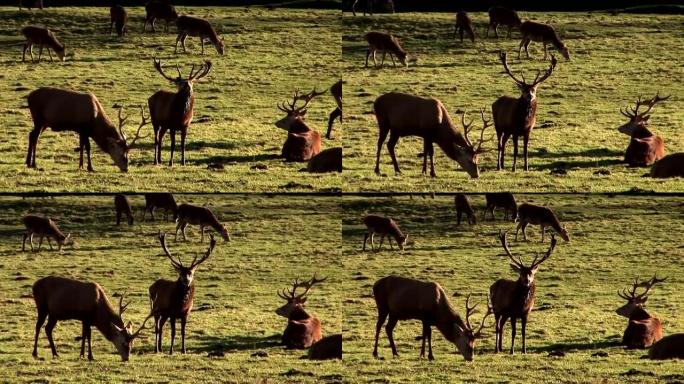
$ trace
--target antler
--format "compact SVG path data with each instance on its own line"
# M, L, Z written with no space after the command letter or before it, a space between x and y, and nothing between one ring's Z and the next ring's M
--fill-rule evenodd
M146 328L145 326L148 320L154 316L154 314L152 313L150 313L141 325L139 329L135 332L130 335L131 339L133 339L137 338L142 330Z
M512 73L507 63L507 56L505 51L501 50L500 53L500 59L503 65L506 72L516 83L520 85L524 85L525 81L524 76L522 76L523 80L521 81L516 78Z
M485 114L484 116L485 108L481 108L480 112L482 121L483 121L483 127L481 131L479 140L476 148L475 149L475 153L483 153L488 151L489 150L484 150L482 149L482 145L486 142L492 141L493 139L493 133L490 138L486 139L484 139L484 133L487 128L491 126L492 126L491 119L485 119Z
M298 100L304 100L305 102L303 106L298 108L297 107L297 111L300 111L307 107L307 106L312 99L318 96L322 95L326 93L326 91L321 92L317 92L315 86L314 88L310 93L300 96L295 96L295 102Z
M309 281L300 283L298 280L299 279L295 280L295 286L296 288L300 287L304 287L305 291L301 294L297 295L296 299L297 298L301 298L305 296L308 292L314 285L319 284L327 280L327 278L319 279L317 279L317 275L315 272L314 275Z
M509 250L507 238L507 234L505 231L501 230L499 234L499 238L501 242L503 248L507 255L515 265L519 267L523 267L524 265L521 258L518 255L518 259L516 260Z
M549 258L552 253L557 243L557 241L554 234L551 234L551 243L549 248L542 258L538 260L538 256L535 256L535 257L533 261L528 268L533 269L535 268L547 259Z
M487 298L487 311L483 317L479 326L476 331L471 325L470 322L470 316L475 313L474 309L478 305L476 304L471 307L469 305L470 295L468 295L466 299L466 325L468 329L472 332L475 337L479 337L483 328L484 328L487 317L493 314L493 309L489 295Z
M471 127L474 121L473 119L468 123L466 125L465 119L466 113L465 110L461 116L461 121L464 128L464 138L467 143L472 147L472 144L468 136L468 135L472 128Z
M535 86L541 83L547 79L553 72L557 63L557 60L553 54L551 54L551 61L550 66L543 75L541 75L541 71L539 70L536 75L535 79L531 85Z
M635 108L629 107L631 110L631 114L626 108L623 112L622 107L620 110L623 115L629 118L640 117L645 117L658 102L664 101L670 98L670 96L662 97L659 96L659 92L652 98L647 100L642 100L640 95L637 99ZM639 113L638 110L641 105L647 105L647 110L643 112Z
M204 256L198 260L197 261L197 256L194 257L189 269L192 269L196 267L200 264L202 263L211 255L216 244L216 241L213 236L214 235L210 235L210 242L209 247Z
M161 66L161 60L159 59L154 58L153 60L155 69L167 80L172 82L176 82L178 79L182 78L178 64L176 64L176 68L178 72L178 76L177 78L173 78L165 74Z
M140 108L141 114L141 122L138 128L132 141L129 144L123 129L125 122L129 116L121 117L121 112L123 109L123 107L119 109L118 117L119 119L119 132L129 150L135 148L135 144L137 140L141 138L145 138L149 136L149 134L145 136L141 136L140 133L144 126L150 123L149 119L145 115L145 111L143 106L141 104Z
M197 81L203 78L208 75L212 67L212 62L209 60L205 60L204 64L200 65L200 68L196 71L198 72L194 72L195 65L193 64L188 80L189 81Z
M160 243L165 254L170 260L173 266L177 268L183 268L183 265L181 260L179 256L176 262L169 251L166 244L166 235L160 231L158 238L159 236Z
M122 315L127 308L130 303L131 302L124 304L123 303L124 298L126 294L124 291L123 295L122 293L119 300L119 316L121 319Z
M469 320L470 316L474 313L474 311L477 306L477 304L476 304L471 307L469 305L469 301L471 297L470 293L466 299L466 304L465 302L466 308L466 316L465 314L466 320L466 325L469 330L473 330Z

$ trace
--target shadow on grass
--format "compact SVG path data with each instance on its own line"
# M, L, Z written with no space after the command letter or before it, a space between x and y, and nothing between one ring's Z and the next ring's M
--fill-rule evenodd
M224 156L213 156L202 159L199 159L193 162L199 164L223 164L236 162L241 163L257 162L280 159L281 157L276 154L261 154L259 155L246 155Z
M199 353L206 353L216 351L222 351L226 352L231 351L257 350L261 349L279 347L281 346L281 339L282 335L278 334L272 334L274 335L260 337L256 336L245 336L241 335L224 337L206 336L200 336L194 340L195 346L192 351Z
M571 351L576 351L595 350L607 348L620 347L621 345L621 341L619 336L614 336L605 340L597 342L574 342L550 344L546 346L533 348L529 348L529 351L533 353L546 353L554 351L562 351L566 352Z

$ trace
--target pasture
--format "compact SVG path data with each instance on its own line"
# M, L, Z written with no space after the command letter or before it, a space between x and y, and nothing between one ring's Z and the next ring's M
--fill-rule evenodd
M471 292L480 312L472 317L479 324L489 287L498 278L516 279L497 237L499 230L514 230L515 223L502 221L502 211L496 211L498 221L481 221L485 196L470 195L479 220L476 226L455 225L452 196L375 198L345 197L343 203L343 241L344 269L352 276L343 289L347 292L344 319L344 361L348 371L357 372L348 382L401 383L406 381L425 383L463 382L496 383L506 382L603 383L674 383L684 381L684 367L680 361L659 362L640 359L647 351L623 349L619 344L628 321L614 312L626 302L617 296L617 290L627 287L635 277L668 276L667 281L652 290L646 309L662 320L665 335L684 331L684 298L681 294L684 284L684 261L679 228L684 217L684 200L680 197L633 197L597 195L516 195L518 203L529 202L550 206L569 230L570 242L559 240L553 255L541 265L536 275L537 286L535 307L530 315L527 330L527 355L520 354L520 329L516 341L516 354L510 357L510 325L504 329L504 354L494 354L494 327L476 345L474 361L469 364L437 330L433 330L434 362L419 359L421 326L418 321L400 321L394 331L399 357L393 359L384 328L381 332L377 361L372 355L377 310L372 295L372 286L377 279L393 274L438 282L445 289L455 310L463 317L465 296ZM387 243L379 253L361 252L365 229L360 218L369 213L391 216L414 243L401 252L388 250ZM541 245L539 227L529 227L528 242L509 240L511 252L529 263L536 253L547 251L549 240Z
M496 173L496 141L487 144L493 151L480 157L481 178L473 181L435 145L436 178L421 176L422 159L416 156L423 151L422 138L400 138L396 151L402 175L395 175L386 146L381 149L381 176L375 175L374 168L378 130L372 104L380 94L395 91L440 99L461 131L460 113L465 110L470 118L475 118L473 137L482 125L478 112L483 106L491 116L491 104L503 94L518 97L520 93L514 83L504 72L498 57L499 50L507 51L509 66L518 77L523 70L529 82L538 69L546 70L550 62L542 61L543 51L540 43L532 43L530 49L531 59L516 59L520 33L514 32L512 40L506 38L505 26L500 28L500 38L484 39L488 18L487 13L471 13L476 35L475 43L458 41L454 34L454 15L447 13L407 13L354 18L347 12L343 18L343 71L345 83L345 122L344 183L346 191L498 191L503 190L528 191L600 192L636 189L652 191L682 191L682 179L656 180L641 177L648 172L648 168L628 168L622 161L630 138L616 130L627 121L618 109L633 106L637 96L672 95L670 100L654 108L649 128L664 139L667 153L684 152L683 107L684 84L677 80L684 76L678 53L684 42L681 15L610 15L606 13L544 13L520 12L521 18L553 24L570 49L571 61L566 61L554 50L559 61L555 71L538 89L537 125L530 138L530 172L511 173L513 143L508 141L506 157L506 171ZM405 49L418 60L407 67L393 68L388 57L383 69L364 68L366 48L365 33L372 30L392 33L400 39ZM487 135L494 135L493 126Z
M201 57L198 38L187 38L188 54L173 54L177 28L171 26L168 33L163 32L163 22L157 22L157 33L142 33L145 10L141 7L129 8L128 36L121 38L109 34L109 9L105 7L75 8L63 7L21 12L15 7L0 7L0 62L3 68L0 78L0 131L3 135L0 151L4 154L0 160L0 191L81 191L85 192L144 191L304 191L340 189L341 179L338 174L313 175L300 171L306 163L285 163L278 157L287 132L274 126L274 122L285 115L276 108L277 103L290 101L294 90L327 89L340 78L340 13L335 11L278 9L270 11L262 7L179 7L177 12L209 19L225 42L225 55L220 57L210 44ZM173 168L153 165L153 141L151 125L144 128L140 148L132 152L130 171L126 174L120 173L108 155L93 146L94 174L78 169L77 136L73 133L58 133L48 130L39 138L36 170L24 166L29 132L33 125L26 101L27 94L41 85L95 92L111 120L116 124L116 106L124 106L130 117L126 129L131 137L140 120L138 105L147 105L147 98L160 89L176 90L174 86L160 76L153 67L154 57L161 59L170 74L175 73L174 66L179 63L184 76L188 74L191 64L199 64L206 59L214 62L211 74L195 85L195 107L194 120L188 132L186 166L176 163ZM67 46L66 62L21 63L23 37L19 31L26 25L46 26ZM324 134L327 127L328 115L336 106L330 92L312 101L307 117L308 125ZM341 145L341 126L337 123L332 140L323 139L323 149ZM163 161L168 161L170 140L168 134L164 143Z
M3 316L0 347L0 365L6 382L201 382L252 383L267 377L269 383L340 383L343 369L340 361L314 362L300 359L307 351L283 349L278 343L288 321L274 312L284 302L275 294L279 289L288 288L294 278L310 278L314 272L329 279L308 294L307 310L322 320L323 336L341 332L344 291L336 289L344 280L340 268L340 216L338 199L318 198L315 203L304 197L226 196L176 195L177 200L209 206L231 231L231 242L225 242L219 238L213 254L195 273L195 306L188 319L186 356L179 354L179 334L174 355L154 354L154 331L146 329L134 346L130 361L122 363L113 346L94 328L93 333L94 362L78 359L80 343L73 338L80 335L80 322L58 323L54 335L60 357L53 360L43 331L39 341L39 361L31 358L36 312L31 293L32 283L39 278L52 274L99 282L115 306L118 300L113 294L125 291L131 303L123 318L138 326L149 311L147 288L158 278L176 279L177 275L162 251L156 236L159 230L173 233L174 224L170 221L139 222L144 204L142 196L129 196L136 219L134 226L114 226L113 196L36 198L0 197L0 268ZM20 218L27 213L49 215L75 239L75 244L57 252L48 251L47 243L39 253L21 252L22 227ZM187 244L168 239L169 250L187 263L198 253L206 251L208 240L200 245L198 228L189 227ZM164 351L168 353L169 325L164 335Z

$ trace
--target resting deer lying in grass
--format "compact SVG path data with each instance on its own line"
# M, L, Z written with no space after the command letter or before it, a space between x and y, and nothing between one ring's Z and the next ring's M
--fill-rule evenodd
M499 38L497 29L499 25L504 25L508 27L508 38L511 38L513 28L519 28L522 22L515 10L510 9L503 7L497 6L489 9L488 14L490 19L486 34L486 37L488 37L490 28L494 28L495 37Z
M528 58L530 57L528 50L529 44L533 41L542 43L544 50L544 60L546 60L548 55L547 45L552 44L562 55L566 60L570 60L569 50L565 44L560 39L554 28L551 25L539 23L531 21L525 21L520 25L520 29L522 36L522 40L519 47L518 55L518 59L520 59L520 53L523 47Z
M295 92L291 103L277 105L278 109L286 113L286 116L275 122L276 127L286 130L288 135L281 152L281 157L290 162L295 162L308 161L321 152L321 135L316 131L308 127L304 120L307 112L306 108L312 99L325 93L326 92L318 92L314 89L310 93L300 96L298 91ZM296 103L300 100L304 100L304 104L300 107L296 107Z
M34 26L26 26L21 31L27 40L23 47L22 62L24 62L26 51L29 50L32 62L34 61L33 50L33 45L39 45L38 63L40 60L42 55L43 47L47 48L50 60L53 61L51 50L55 52L61 61L65 61L65 45L60 42L59 41L54 33L48 29Z
M81 348L80 357L85 357L85 343L88 342L88 359L93 360L91 345L91 327L95 326L107 340L114 344L123 362L128 361L134 340L138 337L152 315L148 316L137 331L133 332L131 326L131 322L124 323L122 316L128 305L123 303L124 295L120 296L118 314L112 307L103 288L97 283L77 281L72 279L54 276L49 276L38 280L34 284L32 290L37 309L37 316L33 352L33 357L38 358L37 347L40 329L47 318L47 324L45 330L52 352L53 358L58 356L53 339L53 331L57 321L72 320L77 320L82 322Z
M662 338L662 324L659 319L648 314L644 308L650 290L655 284L665 282L666 278L659 279L655 276L648 281L640 282L636 278L630 290L623 289L618 295L623 299L628 300L626 304L616 310L617 314L629 319L629 323L623 334L622 344L631 349L640 349L647 348ZM642 293L636 294L637 288L646 288Z
M463 42L464 34L467 34L471 40L471 42L475 42L475 37L474 32L472 26L472 22L468 14L464 11L459 11L456 16L455 30L455 34L460 35L460 39L461 43Z
M288 349L303 349L308 348L322 338L321 323L319 319L307 313L304 308L307 298L307 294L311 288L325 281L327 278L318 279L315 274L309 281L301 282L297 279L293 282L293 286L291 290L287 291L278 292L278 296L288 302L276 310L277 314L288 319L288 324L283 334L282 342ZM303 288L304 292L297 294L296 292L298 288Z
M225 226L221 224L216 216L207 208L189 204L179 204L177 211L177 221L175 236L176 240L178 231L181 230L184 242L186 238L185 230L189 224L200 226L201 238L201 242L203 242L204 236L204 227L210 227L220 234L225 241L230 241L230 237L228 231Z
M667 100L671 96L661 97L657 93L654 98L646 100L642 100L640 96L636 101L636 107L619 111L626 117L629 118L629 122L619 127L618 131L631 137L630 143L626 150L625 155L624 162L633 167L644 167L652 164L664 157L665 153L664 142L661 137L653 134L647 127L650 116L649 113L657 103ZM641 106L648 107L644 112L638 112Z
M178 14L173 6L164 1L153 0L147 2L145 5L146 14L143 31L145 33L147 24L150 23L151 25L152 32L156 32L155 27L155 23L156 19L160 19L166 21L164 32L168 31L169 23L174 21L178 18Z
M110 35L114 27L119 37L125 36L126 31L126 25L128 17L126 10L122 6L118 5L112 5L110 8Z
M479 327L475 329L470 323L470 317L474 312L476 305L469 306L470 295L466 300L466 312L465 323L453 309L444 290L438 283L428 282L397 276L389 276L380 279L373 285L373 293L378 311L373 356L378 357L377 349L380 330L385 321L389 317L386 330L393 356L398 356L393 337L393 331L398 321L412 319L421 321L423 329L422 334L421 358L425 358L425 345L427 341L429 351L428 360L434 360L431 343L431 329L434 325L447 340L454 344L458 352L463 356L466 361L472 361L476 340L481 337L486 318L492 313L490 305Z
M128 200L125 195L121 194L116 194L114 200L115 204L116 220L116 226L120 225L121 217L126 214L128 225L133 225L134 219L131 206Z
M526 234L526 229L529 224L538 225L540 226L541 234L541 242L543 242L546 228L551 228L562 238L566 241L569 241L569 236L566 229L562 227L556 216L551 209L541 206L526 203L522 203L518 209L518 223L515 236L517 242L518 233L522 228L523 238L526 242L527 239Z
M513 194L509 192L498 192L494 193L485 193L486 205L483 220L486 220L488 211L491 215L493 220L495 219L494 214L494 210L497 208L503 208L504 212L504 220L509 220L509 211L510 213L511 220L515 221L518 216L518 208Z
M205 254L198 259L196 255L189 266L184 266L180 258L174 259L167 248L165 234L160 233L159 238L161 246L165 254L178 274L178 279L174 281L163 279L158 279L149 288L149 295L151 306L151 312L154 316L155 322L155 352L162 352L162 343L163 327L168 319L171 324L171 342L169 354L173 353L176 330L176 320L180 318L181 328L181 353L185 354L186 323L193 306L195 289L194 274L197 267L209 258L212 253L216 242L211 234L209 247Z
M667 336L661 339L652 345L647 356L651 359L657 360L672 359L684 359L684 333L680 333Z
M680 177L684 178L684 152L681 152L668 155L659 160L655 163L653 165L650 172L650 176L654 178L663 178Z
M307 171L313 173L342 172L342 147L334 147L322 151L308 161Z
M403 250L408 240L408 234L404 234L393 219L375 215L367 215L362 220L367 228L367 231L364 237L363 251L365 251L367 241L370 237L371 245L371 250L374 251L380 251L385 237L388 236L388 242L392 250L392 238L394 238L400 250ZM374 247L374 234L381 234L381 239L377 250Z
M464 213L467 217L468 224L472 225L476 224L476 218L475 213L471 205L470 201L466 195L462 193L459 193L454 196L454 202L456 214L457 222L456 226L460 226L462 216Z
M523 139L524 170L528 171L528 146L529 138L536 122L537 100L536 93L537 87L547 79L553 72L557 63L556 58L552 55L549 69L542 74L538 72L532 83L527 83L523 76L521 81L513 75L508 66L505 52L501 50L500 59L506 72L516 84L521 92L521 96L517 98L506 96L499 97L492 105L492 110L498 141L498 155L497 170L504 169L504 156L506 143L511 136L513 137L514 151L513 166L511 170L515 171L518 152L518 140L521 135Z
M178 206L172 194L170 193L147 193L144 195L146 204L143 214L142 221L146 220L145 219L145 215L148 211L150 213L152 220L155 220L154 213L154 208L159 208L164 210L164 220L167 220L169 211L172 213L173 220L176 220L178 216L177 213Z
M389 133L389 139L387 146L396 174L401 173L396 159L395 148L400 137L413 136L422 137L424 145L422 174L426 174L428 156L430 160L430 176L435 177L433 154L434 156L433 144L436 143L448 157L454 160L473 178L479 177L479 171L477 163L479 154L486 152L482 147L486 128L490 126L489 120L484 119L484 115L482 110L483 127L480 133L479 141L473 143L468 136L472 122L466 124L463 115L464 133L458 132L442 102L434 98L426 98L400 93L393 92L382 95L376 99L373 106L379 129L375 173L380 174L379 162L382 146Z
M526 354L526 329L528 317L534 305L536 287L535 276L540 264L550 257L556 245L556 239L552 233L550 248L539 260L537 255L530 265L525 265L520 257L515 258L509 250L506 233L501 232L499 236L504 250L511 261L510 265L513 271L519 274L517 281L505 279L500 279L490 286L490 293L495 319L495 330L496 334L495 347L495 352L503 352L503 330L506 322L510 317L511 323L511 344L510 353L513 354L516 331L516 319L521 319L522 353Z
M177 53L178 43L180 42L184 52L187 52L185 45L185 41L188 36L198 37L201 43L201 54L204 55L204 44L206 39L213 44L220 55L224 55L224 43L223 39L219 39L214 29L209 21L199 18L188 16L181 16L177 18L176 23L178 31L178 35L176 41L174 53Z
M324 337L310 346L308 353L307 358L311 360L319 360L342 359L342 334L336 334Z
M408 67L409 57L408 53L403 49L399 40L394 36L385 33L372 31L365 34L365 38L367 41L369 46L366 54L365 67L368 67L368 60L372 53L372 56L374 65L377 69L376 54L377 51L382 52L382 57L380 67L384 67L384 60L387 53L389 53L393 64L396 68L394 57L395 55L402 65Z
M54 239L58 246L58 251L60 251L70 237L70 234L65 234L60 230L55 222L48 218L31 215L27 215L21 220L27 229L23 236L22 247L22 252L25 251L25 244L27 239L29 240L31 251L34 252L33 241L33 235L39 235L39 244L37 250L39 252L44 238L46 238L51 251L53 248L51 243L51 239Z

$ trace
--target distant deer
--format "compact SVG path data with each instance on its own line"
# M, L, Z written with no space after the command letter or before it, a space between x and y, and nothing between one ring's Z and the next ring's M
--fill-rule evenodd
M648 357L655 360L674 359L684 359L684 333L677 333L679 334L674 334L664 337L652 345L649 351Z
M365 17L367 13L371 15L372 17L373 13L373 4L374 0L363 0L364 7L363 10L363 14ZM351 8L352 10L353 16L356 16L356 7L359 1L360 0L352 0L352 4Z
M395 147L400 137L413 136L422 137L424 145L422 174L426 174L428 156L430 160L430 176L435 177L433 154L434 156L433 144L436 143L448 157L454 160L473 178L479 177L479 171L477 163L479 154L486 152L481 146L485 143L484 134L485 130L491 125L489 120L484 119L484 114L482 110L483 127L480 133L479 141L473 143L468 136L473 121L466 125L464 113L461 120L464 125L464 134L459 133L442 102L434 98L426 98L400 93L391 92L380 96L376 99L373 106L379 128L375 173L380 174L379 162L382 146L389 133L389 139L387 146L396 174L401 174L395 154Z
M342 172L342 147L334 147L322 151L310 159L307 167L307 171L313 173Z
M195 289L194 274L197 267L209 258L212 253L216 242L211 234L209 247L205 254L198 259L196 255L189 266L184 266L180 258L175 259L170 253L166 245L165 234L160 233L159 238L162 249L171 262L178 274L178 279L174 281L163 279L156 280L149 288L149 295L151 306L151 312L154 316L155 322L155 352L161 352L163 328L167 320L170 320L171 328L171 341L169 354L173 354L175 336L176 332L176 320L180 318L181 328L181 353L185 354L186 323L193 306Z
M342 334L336 334L324 337L309 347L307 358L311 360L319 360L342 359Z
M497 6L490 8L488 12L490 21L487 29L486 36L487 38L489 36L489 32L492 27L494 29L495 37L499 38L497 29L499 25L504 25L508 27L508 38L511 38L513 28L519 28L522 22L515 10Z
M178 206L172 194L170 193L147 193L144 195L146 204L143 214L142 221L146 220L145 219L145 215L148 211L150 213L152 220L155 220L154 213L154 208L159 208L164 209L164 220L167 220L169 210L172 214L173 220L176 220L178 216L177 212Z
M365 34L365 38L367 41L369 46L366 54L365 67L368 67L368 60L372 53L372 56L374 65L377 69L376 54L377 51L382 52L382 57L380 67L383 67L386 54L389 53L393 64L396 67L394 56L405 66L408 67L409 56L407 52L403 49L399 40L392 35L380 32L373 31Z
M468 224L472 225L476 224L476 218L475 213L471 205L470 201L466 195L462 193L459 193L454 196L454 204L456 213L457 223L456 225L459 226L461 222L462 215L465 214L467 218Z
M510 353L513 354L516 331L516 319L521 319L522 353L526 353L526 329L528 317L534 305L536 287L535 276L540 264L550 257L556 245L556 239L552 233L550 248L539 260L537 255L530 265L525 265L520 257L515 258L509 250L506 233L501 232L499 236L504 250L511 261L510 267L519 275L518 281L500 279L490 286L490 292L495 318L495 329L496 333L495 352L503 352L503 330L507 319L511 319L511 344Z
M513 136L514 152L514 157L512 170L515 171L518 152L518 137L523 136L524 171L528 171L528 142L536 121L537 101L536 93L537 87L549 77L554 71L557 61L553 55L549 69L543 75L539 72L532 83L527 83L523 77L522 81L517 79L509 69L506 59L506 53L501 51L500 58L506 72L513 80L521 91L521 96L517 98L506 96L499 97L492 105L492 110L498 141L498 155L497 170L504 169L504 160L505 146L509 138Z
M640 96L637 100L635 109L630 107L631 111L625 109L620 111L625 117L629 118L629 122L619 127L618 131L631 137L630 143L626 150L625 155L624 162L633 167L644 167L652 164L664 157L665 153L664 142L661 137L653 134L647 127L650 116L649 113L657 103L667 100L671 96L661 97L657 93L654 98L646 100L642 100ZM648 107L644 112L638 112L641 106Z
M371 247L372 251L380 251L386 235L388 238L388 243L393 250L391 240L394 239L400 250L403 250L408 240L408 234L404 234L393 219L375 215L367 215L362 220L366 227L367 231L364 236L363 251L365 251L367 241L370 237ZM374 247L374 237L375 233L381 235L380 243L377 250Z
M210 227L220 234L225 241L230 241L230 237L228 231L225 226L221 224L216 216L207 208L189 204L180 204L177 210L177 214L175 238L177 238L178 231L181 230L184 242L186 238L185 230L189 224L200 226L201 238L201 242L203 242L205 227Z
M566 228L562 227L556 216L550 208L526 203L522 203L518 209L518 224L516 230L516 241L520 229L522 229L523 239L527 241L526 233L526 229L529 224L540 225L541 235L541 242L543 242L546 228L551 228L562 238L566 241L569 241L569 236Z
M22 7L25 7L30 10L33 8L37 8L43 10L44 6L43 0L28 0L28 5L24 5L24 1L22 0L18 0L19 6L19 10L22 10Z
M493 220L495 220L494 213L495 208L503 208L504 212L504 220L509 220L509 211L510 213L511 220L515 221L518 216L518 208L513 194L509 192L498 192L494 193L485 193L486 205L483 220L486 220L488 211L491 215Z
M326 133L326 138L331 140L331 134L333 126L335 119L339 118L341 123L343 118L342 109L342 103L343 87L342 80L340 80L331 86L330 91L334 98L337 105L336 109L331 112L329 116L328 125L328 129Z
M649 347L663 337L662 330L662 324L659 319L648 314L644 308L650 290L655 284L665 282L666 278L659 279L655 276L649 280L640 283L636 278L630 290L623 289L618 295L623 299L628 300L626 304L616 310L617 314L629 319L629 323L623 334L622 344L631 349L643 349ZM642 293L636 294L637 288L646 288Z
M110 8L110 35L114 27L119 37L125 36L126 31L126 25L128 17L126 10L122 6L118 5L112 5Z
M49 127L55 132L69 131L76 132L79 136L79 145L80 155L79 168L83 168L83 158L84 148L87 155L87 171L93 171L90 154L90 138L104 151L109 154L121 172L128 172L129 152L136 147L136 143L140 137L140 131L148 122L141 106L141 123L133 139L129 142L123 130L127 117L122 117L120 108L118 130L109 119L96 96L91 93L80 93L68 90L46 87L42 87L28 94L28 104L34 124L34 128L29 134L29 140L26 161L27 168L36 168L36 149L39 136Z
M321 152L321 137L320 133L310 128L305 122L305 116L307 112L307 106L312 99L325 93L326 92L317 92L315 88L310 93L300 96L298 91L295 92L291 103L277 105L278 109L286 113L286 116L275 122L276 127L287 130L288 135L281 152L281 156L287 161L295 162L308 161ZM304 100L304 104L298 108L295 103L300 100Z
M193 87L194 83L207 76L213 67L211 61L206 61L195 71L194 63L188 77L182 77L178 64L175 66L179 76L174 78L165 74L162 68L160 60L154 59L154 67L164 78L177 86L177 92L173 92L162 90L156 92L148 99L148 103L154 131L155 141L154 164L161 164L162 139L168 129L171 137L171 149L169 161L169 166L173 166L173 157L176 145L175 139L176 132L180 132L181 146L181 164L185 166L185 146L187 131L192 121L194 108L194 98Z
M654 178L663 178L680 177L684 178L684 152L681 152L668 155L654 163L650 172L650 176Z
M181 16L177 18L176 23L178 31L178 35L176 41L174 53L177 53L178 43L180 42L184 52L186 52L185 41L188 36L199 37L201 44L201 54L204 55L204 46L205 40L209 40L213 44L220 55L224 54L224 40L219 38L209 21L199 18L188 16Z
M466 361L472 361L476 341L481 337L486 318L492 313L490 305L479 327L475 329L470 323L470 317L474 312L476 305L469 306L470 295L466 300L466 313L465 322L453 309L445 291L437 282L427 282L393 275L379 279L373 286L373 294L378 312L373 353L374 358L379 356L377 350L380 330L388 317L386 330L393 356L398 356L393 336L393 331L398 321L412 319L421 321L423 329L422 334L421 358L425 358L425 345L427 341L429 351L428 360L434 360L431 343L432 327L436 327L448 341L455 344L456 348Z
M128 225L133 225L134 219L130 203L129 202L125 195L121 194L116 194L114 200L115 204L116 220L116 226L120 225L121 217L126 214Z
M156 19L160 19L166 21L164 32L168 31L169 23L178 19L178 15L174 7L167 2L155 0L146 2L145 6L146 14L143 31L145 33L147 24L150 23L152 28L152 32L156 32L155 27L155 23Z
M301 283L298 278L293 282L293 286L291 290L284 290L277 295L288 302L276 310L277 314L288 319L288 324L283 334L282 340L282 344L291 349L303 349L308 348L322 338L321 323L319 319L307 313L304 308L307 298L307 294L311 288L325 281L327 278L319 279L315 275L309 280ZM296 292L298 288L303 288L304 292L297 294Z
M38 358L37 349L38 339L41 328L47 318L47 324L45 330L52 352L53 358L58 356L53 339L53 329L58 321L71 320L81 321L82 325L81 345L80 358L85 357L85 343L88 342L88 359L93 360L91 345L91 327L95 326L102 334L108 340L114 345L123 361L128 361L134 340L138 337L152 315L148 316L137 331L132 332L131 323L125 324L121 316L129 304L123 304L124 295L120 296L118 314L112 307L103 288L97 283L77 281L72 279L54 276L49 276L38 280L34 284L32 290L37 309L37 320L35 330L34 346L32 356Z
M520 53L523 47L528 58L529 58L528 46L533 41L542 43L544 50L544 60L546 60L548 55L547 45L552 44L562 55L566 60L570 60L569 49L561 40L555 30L551 25L539 23L531 21L525 21L520 26L520 31L522 35L522 40L519 47L518 55L518 59L520 59Z
M475 35L472 26L472 22L468 14L464 11L459 11L456 16L455 29L455 34L460 35L460 40L462 44L465 33L470 37L472 43L475 41Z
M70 234L64 234L53 220L43 217L31 215L27 215L21 220L27 229L23 236L22 247L22 252L25 251L25 244L27 239L29 240L31 251L34 252L33 241L33 235L39 235L39 244L37 250L39 252L44 238L46 238L51 251L53 248L51 243L51 239L54 239L58 247L58 251L60 251L70 237Z
M53 61L51 50L55 52L61 61L65 61L65 45L61 43L53 32L48 29L34 26L26 26L21 31L26 39L26 42L23 47L22 62L24 62L26 51L29 50L32 62L34 61L33 50L33 45L38 45L39 49L38 62L40 62L44 46L46 48L49 55L50 61Z

